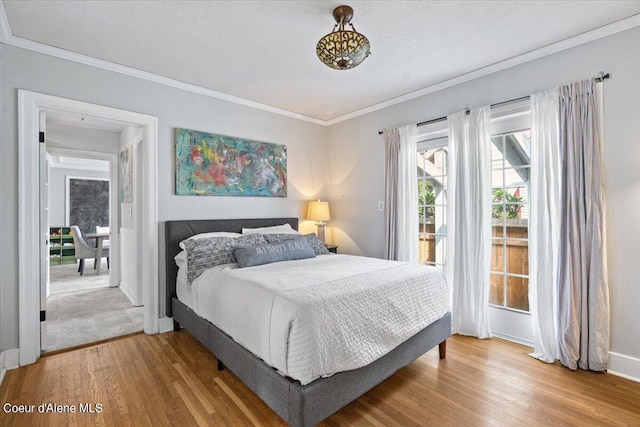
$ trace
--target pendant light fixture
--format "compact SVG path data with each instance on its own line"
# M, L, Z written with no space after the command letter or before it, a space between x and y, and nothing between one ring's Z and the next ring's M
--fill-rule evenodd
M355 67L364 61L370 54L370 44L367 38L363 35L357 32L351 21L353 14L353 9L349 6L343 5L334 9L333 14L336 23L332 32L323 37L317 44L316 49L317 56L323 63L331 68L339 70L347 70ZM350 26L351 30L345 28L346 24Z

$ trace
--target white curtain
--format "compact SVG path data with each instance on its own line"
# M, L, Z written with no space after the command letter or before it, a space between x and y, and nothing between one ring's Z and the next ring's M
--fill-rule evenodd
M532 120L531 149L532 166L531 193L531 276L529 293L535 346L532 356L551 364L558 359L570 369L582 368L601 371L607 369L609 336L609 300L606 265L604 203L603 191L602 114L601 87L592 79L534 95L531 100Z
M418 238L419 228L418 205L417 166L417 148L415 138L416 125L409 125L394 129L386 129L383 133L385 144L385 258L390 259L415 263L419 263L419 243Z
M449 137L448 202L448 246L447 278L452 290L452 333L487 338L491 336L489 323L488 310L491 250L491 152L490 129L490 106L471 110L469 115L461 112L448 116Z
M560 87L560 148L561 170L560 239L558 266L558 316L559 358L562 364L571 369L581 368L602 371L607 369L608 363L609 329L609 300L605 253L602 139L601 134L601 117L595 79Z
M530 192L530 261L529 304L532 322L534 351L531 356L548 363L554 363L558 355L555 323L557 318L556 281L558 270L557 258L559 242L560 204L559 122L559 95L558 88L531 95L531 169Z

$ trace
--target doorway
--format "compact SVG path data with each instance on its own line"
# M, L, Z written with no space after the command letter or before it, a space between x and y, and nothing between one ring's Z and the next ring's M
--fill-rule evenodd
M43 169L40 164L41 141L46 141L46 114L63 114L78 119L102 121L140 128L142 137L140 147L144 173L141 173L140 215L143 226L135 228L135 239L140 245L141 262L139 266L144 304L144 332L157 334L159 317L158 280L157 178L156 154L157 142L157 117L22 90L18 90L19 121L19 188L19 260L39 259L48 248L48 229L42 226L40 219L44 216L42 211L46 206L40 198ZM40 343L41 289L46 281L46 275L24 262L19 263L19 361L21 366L35 362L40 355L42 348ZM113 166L109 175L117 182L117 154L110 161Z
M49 272L44 305L40 308L45 313L41 331L41 345L43 353L70 348L137 332L143 329L143 307L134 305L121 288L120 271L132 261L121 257L122 262L111 265L109 259L122 252L112 244L110 239L96 236L116 234L111 230L112 219L118 224L118 212L111 212L110 205L117 205L117 184L110 181L110 161L101 159L106 153L94 153L90 157L77 155L68 149L66 155L53 154L60 145L74 145L69 143L75 139L82 141L84 128L60 124L63 117L53 115L47 119L47 159L46 194L49 236ZM102 137L105 141L104 147L108 148L109 137L113 140L112 151L118 151L120 138L116 128L112 131L103 130L101 135L92 129L93 138ZM101 248L97 263L95 258L80 258L87 255L87 248L97 248Z

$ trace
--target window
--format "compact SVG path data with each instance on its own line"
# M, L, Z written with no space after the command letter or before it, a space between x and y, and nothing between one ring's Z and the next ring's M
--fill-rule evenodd
M434 265L442 268L446 259L446 198L447 176L447 138L429 139L425 140L423 135L423 141L418 143L417 159L418 179L419 250L419 259L422 264Z
M495 306L529 312L528 291L529 275L528 231L530 164L530 129L515 132L493 135L491 139L492 159L492 244L490 294L489 303Z
M492 181L491 186L492 222L491 226L492 244L490 280L489 313L492 335L531 346L532 335L528 299L529 275L528 231L530 164L530 129L531 125L529 99L524 99L491 107L491 119ZM447 163L448 130L447 121L443 120L418 127L417 144L418 187L419 193L419 234L420 262L443 268L446 264L447 226L446 220L449 194L447 193L448 173Z

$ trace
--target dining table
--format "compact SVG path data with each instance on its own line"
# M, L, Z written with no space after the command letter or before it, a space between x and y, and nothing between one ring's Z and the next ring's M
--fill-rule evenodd
M103 244L105 240L109 240L110 233L89 233L85 234L85 238L89 239L95 239L96 243L96 249L97 249L95 257L94 266L96 266L98 276L100 274L101 260L102 256Z

